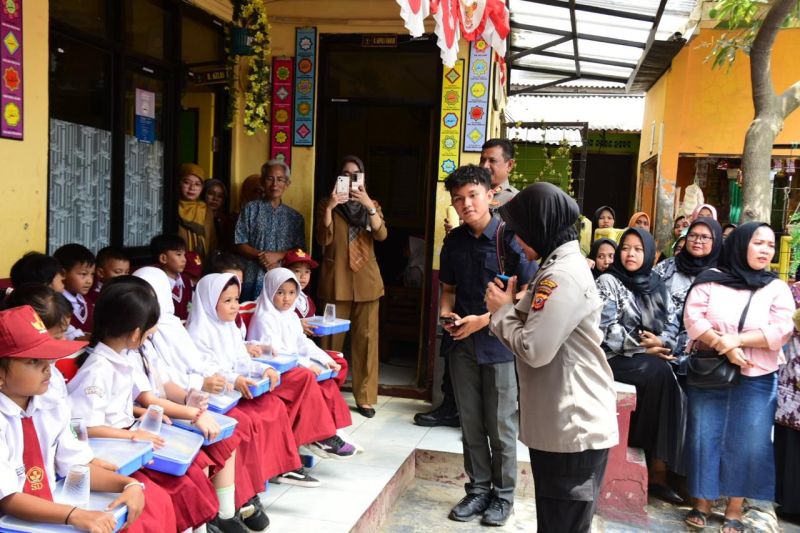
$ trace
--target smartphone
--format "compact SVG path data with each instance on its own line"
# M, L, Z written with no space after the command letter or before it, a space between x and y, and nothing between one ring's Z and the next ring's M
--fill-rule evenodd
M440 317L440 324L444 326L450 326L454 324L456 320L456 318L451 316L446 316L448 317Z
M363 172L357 172L354 176L351 183L351 189L354 191L358 191L360 187L364 187L365 180Z
M336 186L336 194L349 194L350 177L348 176L338 176Z
M509 278L510 280L510 276L503 274L499 274L495 276L495 277L501 281L503 290L507 289Z

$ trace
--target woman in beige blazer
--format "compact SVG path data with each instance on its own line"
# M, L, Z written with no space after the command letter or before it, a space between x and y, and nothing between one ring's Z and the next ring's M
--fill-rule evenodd
M384 241L387 236L387 229L380 208L368 195L364 185L356 183L357 174L365 172L363 162L356 156L347 156L343 159L340 175L350 177L353 183L348 194L337 194L335 186L330 196L323 199L317 208L315 234L323 250L318 296L321 301L335 304L338 318L350 319L352 386L358 411L368 419L375 415L374 405L377 401L379 357L378 351L379 313L379 299L384 293L384 286L374 252L374 241ZM345 334L323 338L323 348L342 351Z

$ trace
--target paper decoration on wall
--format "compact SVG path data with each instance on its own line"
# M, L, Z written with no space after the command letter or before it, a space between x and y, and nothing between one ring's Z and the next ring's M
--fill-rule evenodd
M400 15L406 27L413 36L420 36L424 30L424 20L428 12L433 14L435 22L434 32L437 36L437 42L444 65L451 68L454 64L458 56L458 42L461 36L471 42L482 39L502 58L506 53L506 40L510 31L510 22L509 13L504 0L396 0L400 7Z
M136 139L142 142L150 144L155 142L156 119L155 116L155 92L135 88L135 121L134 132Z
M486 141L486 135L488 120L488 109L491 72L491 49L485 41L481 39L471 43L466 99L467 103L466 107L464 137L464 152L480 152L482 144Z
M313 146L315 80L317 35L316 28L310 27L306 28L297 28L296 32L295 95L293 141L294 146Z
M444 69L442 88L441 119L440 131L438 176L439 180L443 180L459 166L461 145L460 146L464 76L464 59L458 59L453 67Z
M0 10L0 75L0 137L18 140L23 140L24 109L23 100L23 25L22 0L3 0Z
M270 134L270 159L282 159L287 165L291 166L291 144L293 125L293 96L294 88L293 84L294 74L294 59L290 57L274 57L272 67L271 123Z

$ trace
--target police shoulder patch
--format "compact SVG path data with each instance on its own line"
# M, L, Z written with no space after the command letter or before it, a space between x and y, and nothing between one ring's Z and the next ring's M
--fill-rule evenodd
M541 310L553 292L558 287L558 283L550 278L544 278L537 283L535 287L533 300L532 301L532 310L537 311Z

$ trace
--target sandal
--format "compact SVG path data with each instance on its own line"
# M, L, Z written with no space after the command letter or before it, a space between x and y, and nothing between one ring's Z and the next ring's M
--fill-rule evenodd
M737 532L744 532L745 528L744 524L738 519L733 519L725 518L722 526L720 529L721 532L723 532L727 529L732 529Z
M687 514L684 521L688 526L694 529L701 530L706 528L707 526L708 515L698 510L693 508ZM699 521L699 522L692 521L693 518Z

